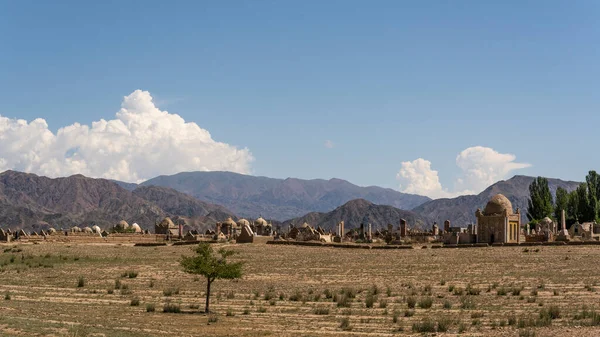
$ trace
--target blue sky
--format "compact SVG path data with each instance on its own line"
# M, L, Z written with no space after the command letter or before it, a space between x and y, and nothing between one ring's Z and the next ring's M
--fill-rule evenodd
M213 140L249 150L254 160L239 170L272 177L328 178L339 177L360 185L408 186L396 177L403 164L423 157L438 173L440 184L452 194L464 190L477 190L480 186L458 186L466 172L457 166L457 154L476 145L516 156L515 162L532 165L504 175L525 174L581 180L589 169L599 168L600 157L595 156L597 126L600 121L599 23L600 1L508 1L495 3L479 1L188 1L124 1L82 2L0 1L0 55L0 116L30 121L42 117L52 132L76 122L90 126L94 121L115 119L124 97L139 89L150 92L157 107L209 131ZM22 161L5 160L7 168L24 168ZM334 147L324 146L328 139Z

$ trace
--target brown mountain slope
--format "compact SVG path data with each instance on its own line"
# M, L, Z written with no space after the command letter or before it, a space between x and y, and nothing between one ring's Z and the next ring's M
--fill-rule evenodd
M305 180L292 178L284 179L277 179L245 175L229 172L185 172L169 176L159 176L141 184L169 187L204 201L225 206L240 216L254 218L261 215L270 219L281 220L301 216L309 212L328 212L351 200L361 198L377 204L388 205L403 209L411 209L431 199L426 197L402 193L394 190L374 186L366 187L360 187L340 179L325 180L321 179ZM119 183L128 188L132 188L131 184Z
M153 203L159 207L170 216L178 216L186 219L188 223L194 223L198 227L205 227L213 224L218 221L222 221L228 217L237 218L232 212L222 206L201 201L193 197L170 188L154 186L141 186L133 190L133 194Z
M478 195L470 195L447 199L438 199L427 202L413 209L413 211L441 223L447 219L451 220L453 225L462 226L476 222L475 215L477 208L483 209L491 197L499 193L504 194L511 202L514 208L520 208L522 215L522 221L527 221L526 214L528 205L529 191L529 186L535 177L517 175L510 179L505 181L500 181L492 185ZM570 181L565 181L557 179L548 179L551 192L555 194L557 188L561 187L569 191L574 190L581 183Z
M346 229L359 228L361 223L367 224L371 222L373 230L387 228L387 224L393 224L396 229L401 218L407 219L410 228L429 229L432 223L429 219L411 211L407 211L384 205L377 205L363 199L354 199L330 212L326 213L312 212L301 217L285 221L283 224L284 229L291 224L300 225L306 222L313 226L320 226L327 230L334 230L337 223L344 221Z
M53 226L65 228L76 225L87 225L96 224L102 227L107 227L122 219L132 222L137 222L143 227L149 227L166 214L157 206L137 196L108 180L102 179L93 179L78 175L65 178L52 179L31 174L12 171L7 171L0 174L0 224L12 227L28 228L40 223L47 223Z

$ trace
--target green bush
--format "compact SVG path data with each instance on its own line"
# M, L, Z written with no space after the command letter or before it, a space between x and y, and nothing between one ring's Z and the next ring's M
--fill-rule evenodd
M415 308L417 301L414 297L408 297L406 300L408 307L408 308L413 309Z
M365 304L366 308L373 308L374 302L376 301L376 297L374 295L370 294L368 294L365 299Z
M146 312L155 312L155 305L153 303L150 303L146 304Z
M83 276L79 276L78 278L77 287L79 287L80 288L85 286L85 280Z
M130 306L139 306L140 304L140 299L138 297L134 297L130 302Z
M428 309L432 307L433 303L433 299L430 297L424 297L419 300L418 306L423 309Z
M163 312L166 313L180 313L181 311L181 310L179 305L170 303L166 303L163 307Z
M424 318L421 322L417 322L413 323L412 327L412 331L414 332L423 333L431 333L436 332L436 324L428 318Z

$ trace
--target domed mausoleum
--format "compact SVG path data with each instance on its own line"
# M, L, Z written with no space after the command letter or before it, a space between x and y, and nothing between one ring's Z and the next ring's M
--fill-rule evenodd
M520 238L520 221L521 217L519 209L513 212L512 203L503 194L497 194L490 199L483 212L479 208L476 212L477 224L477 243L518 243Z

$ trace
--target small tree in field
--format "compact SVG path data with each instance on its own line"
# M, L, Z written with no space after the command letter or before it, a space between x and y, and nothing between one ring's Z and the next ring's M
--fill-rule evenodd
M206 243L201 243L195 249L196 255L188 257L182 256L180 263L186 273L202 275L207 278L207 286L205 312L209 314L209 306L211 283L217 279L237 279L242 277L242 262L227 262L227 258L236 253L233 251L224 249L224 248L219 249L216 254L211 246Z

